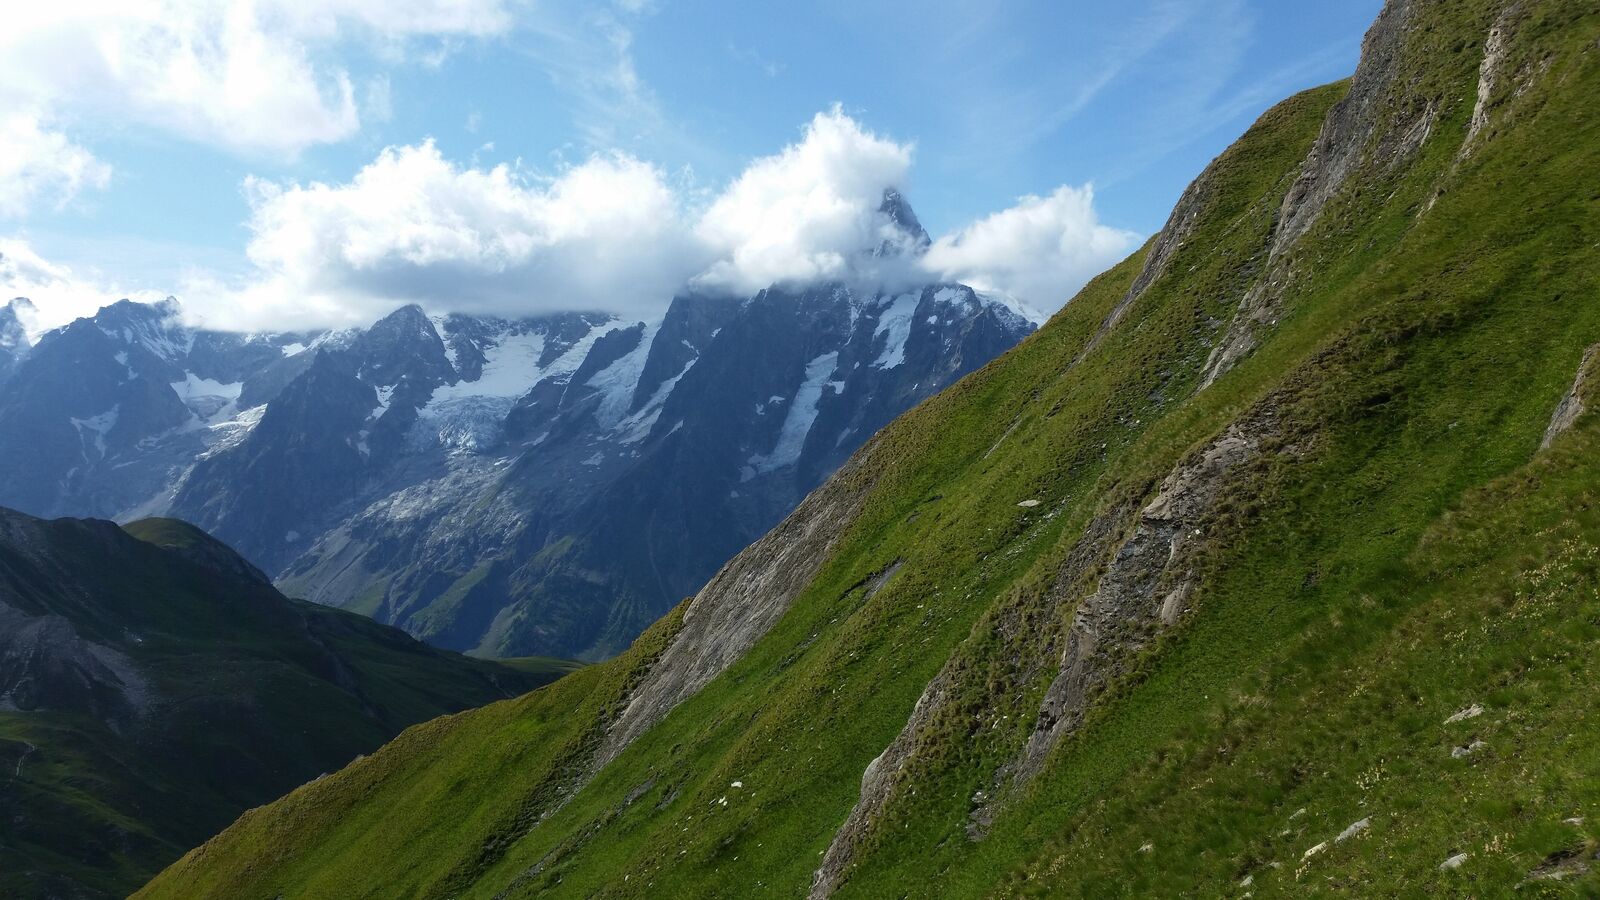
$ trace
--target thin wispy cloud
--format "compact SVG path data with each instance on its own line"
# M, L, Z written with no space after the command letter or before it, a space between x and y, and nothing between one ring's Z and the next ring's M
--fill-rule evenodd
M1114 87L1133 76L1160 83L1162 90L1148 92L1149 102L1175 108L1186 108L1213 89L1208 80L1234 70L1250 29L1242 0L1167 0L1123 17L1113 32L1096 33L1094 42L1079 42L1057 70L1021 78L1010 68L987 79L962 79L971 88L958 99L962 120L974 135L1007 135L1005 142L974 142L968 149L969 158L1024 152L1068 128ZM978 44L961 48L967 57L977 55ZM1182 52L1173 52L1172 41L1183 39ZM1197 54L1204 57L1203 65L1189 65ZM968 41L983 41L982 32L970 36ZM1154 110L1151 121L1162 119Z
M650 10L646 5L622 3L612 6L589 7L582 4L547 6L541 16L524 23L525 40L519 43L517 51L541 70L566 101L575 128L583 137L587 149L611 148L636 144L642 135L660 135L672 129L656 95L638 74L632 51L635 23Z
M1360 44L1359 39L1349 38L1332 42L1313 53L1305 55L1289 65L1278 68L1232 92L1217 96L1201 117L1213 121L1228 121L1237 116L1284 98L1290 90L1308 80L1332 71L1338 71L1341 64L1357 56Z
M775 78L782 74L784 67L782 63L751 47L745 47L730 43L726 47L730 57L738 62L752 67L769 78Z
M1187 87L1173 98L1163 100L1152 116L1142 122L1125 154L1103 172L1100 184L1113 187L1136 178L1166 156L1205 137L1214 135L1253 111L1262 110L1308 84L1318 82L1342 71L1341 65L1355 59L1359 46L1359 35L1336 40L1303 55L1292 62L1242 81L1238 77L1239 51L1226 47L1200 52L1175 66L1174 75ZM1240 14L1229 34L1233 47L1246 45L1257 38L1247 14Z

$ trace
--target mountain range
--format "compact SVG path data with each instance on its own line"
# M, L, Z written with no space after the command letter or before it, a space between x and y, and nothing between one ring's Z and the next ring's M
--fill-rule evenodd
M1600 303L1600 10L1571 0L1389 0L1366 37L1353 78L1295 95L1272 108L1191 183L1158 236L1090 284L1032 336L880 429L785 518L616 656L519 699L418 726L366 758L247 815L156 877L137 897L836 897L1594 896L1600 889L1600 728L1595 727L1594 674L1600 667L1600 416L1595 415ZM847 360L884 361L881 345L867 353L807 347L790 357L826 386Z
M41 516L98 516L122 521L167 514L197 524L242 553L291 595L360 612L442 647L492 656L609 657L788 512L879 427L1011 347L1036 327L1021 306L956 283L872 288L836 283L771 288L748 298L693 293L677 296L658 320L630 323L602 313L565 313L514 320L401 308L365 329L246 336L185 326L178 303L119 302L28 343L13 311L1 312L0 405L0 503ZM903 197L890 190L878 213L903 239L873 253L915 252L929 241Z

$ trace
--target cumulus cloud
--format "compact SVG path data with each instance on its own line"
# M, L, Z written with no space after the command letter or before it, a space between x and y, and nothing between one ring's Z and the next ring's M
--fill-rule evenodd
M401 302L414 301L438 310L511 315L591 308L640 317L659 311L675 293L692 282L698 289L750 293L777 282L805 282L859 276L873 249L896 236L879 208L885 188L902 182L910 165L911 147L872 134L836 108L815 116L796 143L750 164L724 191L698 206L658 167L621 153L601 154L551 174L530 173L519 166L465 167L446 159L432 142L386 149L345 184L281 184L249 178L244 187L250 206L248 255L259 271L247 284L232 286L201 277L184 286L187 301L213 326L251 328L288 320L333 325L367 322Z
M912 163L912 146L876 136L837 108L815 115L799 142L772 156L755 161L705 210L694 231L719 259L695 280L702 286L750 293L778 282L805 282L844 277L859 254L891 237L890 224L878 211L885 189L902 185Z
M943 279L965 283L979 290L999 292L1021 300L1030 307L1048 313L1060 309L1088 280L1131 252L1142 238L1137 233L1102 225L1095 210L1092 185L1078 188L1063 185L1047 197L1024 196L1012 207L980 219L956 233L937 239L924 257L923 266Z
M408 42L425 37L476 36L508 29L511 20L502 0L70 0L66 2L19 4L7 11L4 29L0 29L0 101L110 122L158 127L192 139L246 151L291 155L309 146L341 140L357 131L361 118L351 74L343 67L322 62L321 51L344 39L368 40L391 58L403 57ZM367 95L382 101L382 91Z
M677 198L660 169L622 154L598 155L550 176L537 176L505 164L486 169L460 167L447 160L430 140L419 145L386 149L347 184L279 184L250 179L244 187L251 206L249 256L260 271L258 282L231 293L222 285L198 281L188 286L214 325L250 326L252 319L281 319L288 314L330 325L369 321L404 300L470 313L507 313L596 308L632 313L656 308L705 261L682 224ZM220 294L227 302L203 302Z
M44 203L59 207L69 202L85 189L105 187L110 178L111 168L85 149L72 143L63 133L45 128L36 113L14 110L0 114L0 218L21 218L37 205Z

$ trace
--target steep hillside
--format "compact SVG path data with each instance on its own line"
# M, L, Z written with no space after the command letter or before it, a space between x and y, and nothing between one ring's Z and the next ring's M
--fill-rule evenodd
M89 519L45 521L0 509L0 893L8 897L124 895L192 844L213 834L243 811L370 751L409 724L531 690L561 673L526 660L511 668L438 651L361 617L283 598L260 571L195 527L173 520L143 520L126 527Z
M1600 664L1600 428L1590 352L1600 333L1600 10L1565 0L1392 0L1369 34L1354 78L1281 103L1196 179L1159 235L1010 353L886 427L782 523L619 657L524 698L411 729L381 751L247 816L156 878L143 897L847 896L1061 896L1588 895L1600 890L1600 731L1593 719L1593 673Z

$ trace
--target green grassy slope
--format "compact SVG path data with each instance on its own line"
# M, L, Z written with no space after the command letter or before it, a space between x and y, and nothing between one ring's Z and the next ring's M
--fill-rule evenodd
M214 833L242 812L373 749L409 724L530 690L560 675L551 667L521 670L434 650L400 632L355 615L284 598L244 561L194 527L164 519L131 524L124 533L109 523L39 522L6 511L7 520L25 524L0 542L0 602L37 622L59 617L83 640L129 660L138 684L130 709L114 702L86 703L65 688L78 675L40 661L71 650L58 637L18 643L0 665L4 689L40 695L0 707L0 895L21 897L125 895L190 846Z
M1099 279L1015 351L899 420L862 451L875 479L863 510L788 612L750 651L589 779L577 763L679 624L669 618L628 655L517 702L417 728L370 758L249 816L163 873L142 896L792 896L804 893L861 794L860 774L893 742L904 745L882 804L853 837L838 893L866 895L1504 895L1521 883L1528 896L1600 893L1600 733L1590 709L1600 636L1597 422L1589 414L1545 452L1539 442L1600 325L1600 13L1558 0L1520 3L1508 23L1483 130L1467 145L1487 37L1508 4L1479 0L1416 0L1404 21L1394 79L1379 98L1371 147L1277 268L1266 250L1309 150L1348 84L1311 91L1276 107L1214 165L1185 204L1193 226L1146 291L1105 327L1159 241ZM1017 777L1078 613L1117 567L1164 480L1233 428L1257 434L1259 452L1227 473L1185 547L1183 614L1108 667L1078 727L1048 747L1035 778ZM1257 323L1255 351L1205 387L1207 357L1234 332L1241 299L1265 283L1279 299ZM553 743L567 755L528 766L520 758ZM906 730L930 681L939 686ZM875 593L870 578L900 563ZM1445 724L1476 703L1482 714Z

